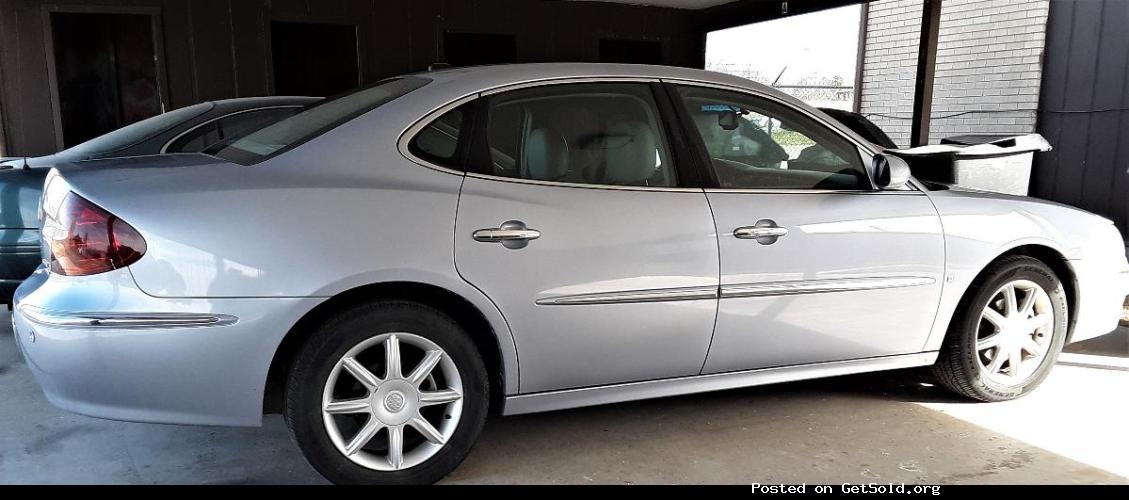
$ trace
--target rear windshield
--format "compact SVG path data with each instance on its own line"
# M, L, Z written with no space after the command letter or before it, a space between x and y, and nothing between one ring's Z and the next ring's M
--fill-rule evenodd
M215 106L211 101L181 108L140 121L97 137L60 152L58 155L69 160L86 159L119 151L127 148L162 133L199 116L211 110Z
M284 152L321 135L352 119L421 87L431 80L419 77L402 77L388 80L310 105L292 116L229 143L222 143L209 149L207 153L239 164L248 165L257 163Z

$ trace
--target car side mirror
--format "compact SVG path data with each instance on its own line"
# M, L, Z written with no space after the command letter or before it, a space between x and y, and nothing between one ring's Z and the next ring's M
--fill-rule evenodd
M731 131L736 130L739 126L739 118L737 112L727 111L728 112L723 112L718 115L718 123L720 128L727 131Z
M873 158L872 163L875 181L880 189L901 189L908 183L911 176L911 171L907 162L902 158L891 154L883 153L878 153Z

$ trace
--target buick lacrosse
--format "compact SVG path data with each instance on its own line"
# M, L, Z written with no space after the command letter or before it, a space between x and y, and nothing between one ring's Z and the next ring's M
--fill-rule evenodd
M1080 210L1033 199L959 190L915 181L904 159L874 146L818 110L744 79L696 70L629 65L541 64L444 70L395 78L325 101L238 140L196 153L58 165L47 178L41 208L44 265L16 292L13 319L20 349L52 404L77 413L131 421L216 425L259 425L263 413L282 412L308 462L331 481L389 484L435 482L466 458L489 413L509 415L862 372L931 365L944 387L981 402L1007 400L1028 393L1046 377L1064 343L1101 335L1115 328L1129 284L1123 239L1111 221Z

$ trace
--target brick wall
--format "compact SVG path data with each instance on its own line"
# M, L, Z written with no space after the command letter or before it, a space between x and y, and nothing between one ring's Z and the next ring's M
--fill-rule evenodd
M1041 78L1041 57L1044 49L1046 23L1050 0L944 0L942 10L930 139L933 144L946 136L969 134L1016 134L1034 132ZM879 0L870 4L863 72L861 111L886 130L899 145L908 146L923 0Z

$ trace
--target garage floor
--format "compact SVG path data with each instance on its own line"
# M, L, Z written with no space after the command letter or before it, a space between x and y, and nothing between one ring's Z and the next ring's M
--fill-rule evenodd
M971 404L951 398L919 370L881 373L491 420L469 459L446 481L453 483L856 483L869 482L980 483L1128 483L1129 405L1123 389L1129 386L1129 351L1119 339L1129 333L1124 327L1107 339L1092 343L1084 361L1059 364L1040 390L1025 399L999 404ZM324 483L303 460L279 416L269 416L262 428L203 428L112 422L69 414L49 406L17 352L9 327L0 327L0 483ZM0 313L0 325L9 325L7 313Z

